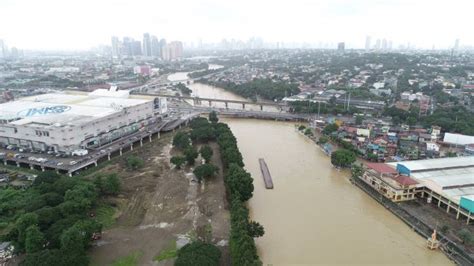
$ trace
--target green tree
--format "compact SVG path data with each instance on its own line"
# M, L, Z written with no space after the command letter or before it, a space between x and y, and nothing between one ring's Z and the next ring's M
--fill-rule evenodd
M356 156L355 153L349 150L344 149L340 149L336 151L334 151L331 155L331 162L334 166L341 167L347 167L351 165L356 160Z
M254 188L253 183L253 179L250 174L237 164L233 163L229 165L225 179L227 185L230 191L233 198L238 198L242 201L246 201L250 199L253 195Z
M216 112L215 111L211 111L209 114L209 121L211 121L211 123L216 124L218 121L219 120Z
M321 144L324 144L328 142L328 137L324 136L321 136L318 141L320 145Z
M250 221L248 224L248 232L249 236L254 237L252 238L260 237L264 235L264 227L260 224L259 223L254 221Z
M103 184L103 191L106 193L104 194L113 195L117 195L119 192L121 188L121 183L119 178L117 174L113 173L114 174L109 174L106 178Z
M43 233L40 231L39 227L35 225L32 225L27 228L26 232L25 247L26 253L34 253L39 251L43 249L43 247L45 240Z
M188 134L187 134L183 132L177 132L173 139L173 146L181 150L184 150L190 146L191 142L189 137Z
M46 183L51 184L53 183L61 177L61 175L53 171L46 171L38 174L38 175L33 182L33 185L37 186Z
M361 177L363 173L363 169L362 165L353 164L351 170L351 175L352 179L360 178Z
M215 246L211 244L205 243L201 241L196 241L186 245L179 249L177 254L177 258L174 265L177 266L191 266L189 265L198 266L218 266L220 261L221 253L219 249Z
M359 115L357 115L355 121L356 125L362 125L363 121L363 116Z
M323 134L328 135L332 133L333 132L337 131L339 127L337 124L333 123L331 124L326 125L324 129L323 130Z
M305 135L308 136L312 136L313 134L311 129L310 128L306 128L304 132Z
M64 265L75 265L80 266L84 265L84 266L89 264L89 260L86 254L84 244L86 235L82 233L80 229L74 226L62 232L61 239L61 251L64 260L66 264Z
M195 161L195 160L198 156L198 153L195 148L191 147L188 147L184 152L185 158L188 164L190 165L194 165Z
M304 131L302 130L306 129L306 126L302 125L299 125L298 130L300 131Z
M136 156L132 155L129 155L127 159L127 167L132 170L136 170L144 166L144 161L140 158Z
M199 182L203 179L213 177L216 173L218 171L218 167L212 164L206 163L207 164L200 165L195 168L193 172L196 176L198 178Z
M38 215L35 213L27 213L22 215L17 219L16 224L16 228L18 236L17 240L17 244L16 248L21 251L23 251L25 247L26 233L27 229L31 226L39 224L38 223Z
M181 169L181 166L186 162L186 158L182 156L173 156L170 160L170 162L176 166L176 169Z
M211 158L213 154L213 151L211 147L207 145L203 146L202 146L200 150L200 153L202 157L205 161L207 163L209 163Z

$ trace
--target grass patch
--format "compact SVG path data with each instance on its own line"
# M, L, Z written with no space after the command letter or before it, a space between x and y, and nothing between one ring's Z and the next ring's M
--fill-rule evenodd
M138 262L143 253L142 251L135 251L130 254L124 257L119 258L112 263L112 266L134 266L138 265Z
M115 218L114 215L116 212L116 208L113 207L107 204L102 203L95 209L96 216L95 220L102 224L104 229L110 228L115 222Z
M177 251L176 242L174 241L172 241L169 245L162 250L159 255L155 256L153 259L154 261L159 262L163 260L174 258L177 256Z

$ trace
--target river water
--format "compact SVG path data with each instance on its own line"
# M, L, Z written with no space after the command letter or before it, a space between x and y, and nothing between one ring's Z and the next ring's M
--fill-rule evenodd
M246 119L223 119L228 123L236 137L245 162L245 168L253 175L255 188L253 198L248 202L252 218L265 226L265 235L256 240L258 251L264 265L293 265L297 264L316 265L340 264L363 265L452 265L445 255L438 251L430 251L425 246L425 240L407 227L402 221L348 181L349 172L336 170L331 166L329 158L312 142L295 130L294 123ZM219 88L200 84L191 84L190 88L201 97L242 100L242 98ZM265 190L258 162L258 158L264 158L272 175L275 188L271 190Z

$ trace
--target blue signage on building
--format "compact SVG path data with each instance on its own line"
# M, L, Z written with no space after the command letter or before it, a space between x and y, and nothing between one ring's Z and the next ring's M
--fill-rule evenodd
M19 117L25 117L40 116L52 114L58 114L66 112L70 110L71 108L70 106L60 105L56 106L50 106L39 108L32 108L23 110L17 113Z

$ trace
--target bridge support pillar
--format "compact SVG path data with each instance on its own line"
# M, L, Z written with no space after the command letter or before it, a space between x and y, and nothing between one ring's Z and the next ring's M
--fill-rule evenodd
M16 166L19 167L20 167L20 163L18 162L16 162ZM34 167L31 163L30 168L30 169L34 169Z
M198 102L196 98L193 98L193 105L196 105L194 106L198 105Z
M112 154L108 153L108 158L109 162L111 159L111 155Z
M260 110L263 111L263 105L260 105Z
M120 156L122 156L122 148L120 148L119 151Z
M142 148L143 144L143 138L141 138L140 141L140 145Z
M242 103L242 109L246 110L245 109L245 103Z
M97 161L94 161L94 164L97 168L98 164ZM110 156L109 159L110 161Z
M149 141L151 144L152 140L152 134L150 134L149 137Z
M213 106L212 105L212 101L209 100L209 107Z
M130 150L133 151L133 142L130 147Z
M68 171L68 176L71 177L72 177L72 172L70 171Z
M43 166L41 166L41 171L44 172L45 172L45 167Z
M158 132L157 135L158 139L160 139L160 132Z
M6 164L7 166L7 161L6 160L3 161L5 166Z
M228 109L228 102L226 100L225 105L226 109Z

